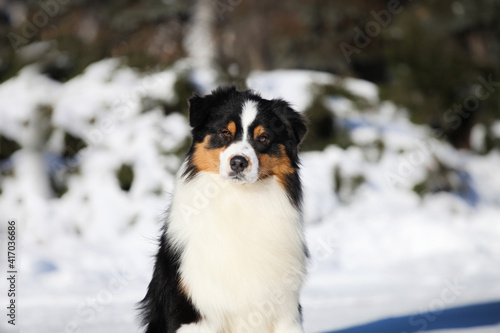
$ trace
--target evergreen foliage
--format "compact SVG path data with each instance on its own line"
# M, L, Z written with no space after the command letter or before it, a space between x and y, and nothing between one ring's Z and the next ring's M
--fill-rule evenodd
M458 148L470 149L470 133L477 123L488 125L499 116L500 102L500 28L498 21L500 2L493 0L464 0L380 1L358 0L349 2L333 0L271 2L262 0L250 1L213 1L213 35L217 51L216 66L221 74L221 80L242 83L250 71L280 68L294 68L318 70L366 79L380 84L382 97L409 109L413 120L444 131L444 138ZM0 82L6 80L27 64L36 62L49 77L64 82L77 75L92 62L108 57L125 57L129 66L145 69L155 66L167 66L186 56L186 34L193 21L193 6L196 0L183 1L125 0L102 2L91 0L77 0L69 2L20 0L14 5L9 2L0 7L0 32L8 38L0 40ZM190 84L179 82L175 89L192 90ZM165 112L182 109L180 105L165 105ZM20 7L25 14L24 19L15 13ZM316 101L317 110L321 110L321 103ZM487 145L496 144L494 140L489 140ZM476 96L478 91L482 93L481 98Z

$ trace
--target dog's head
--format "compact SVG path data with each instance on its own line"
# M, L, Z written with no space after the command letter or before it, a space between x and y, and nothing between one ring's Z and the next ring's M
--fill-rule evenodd
M252 183L268 177L274 177L285 186L290 176L297 175L298 163L298 147L307 131L304 118L290 107L288 103L282 100L265 100L252 91L238 91L233 87L216 89L209 95L203 97L195 96L190 99L189 119L192 129L193 143L188 154L188 165L184 175L191 177L200 172L208 172L216 174L235 183Z

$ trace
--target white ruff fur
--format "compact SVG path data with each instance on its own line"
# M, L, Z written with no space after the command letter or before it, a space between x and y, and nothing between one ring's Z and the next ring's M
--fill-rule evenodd
M200 172L189 182L179 176L173 199L166 236L181 252L180 274L192 301L203 317L200 323L183 325L179 332L219 333L223 332L296 333L302 332L298 307L299 292L304 278L306 261L303 234L299 212L290 202L284 190L275 179L271 177L253 183L236 184L215 174ZM186 168L184 164L179 174Z

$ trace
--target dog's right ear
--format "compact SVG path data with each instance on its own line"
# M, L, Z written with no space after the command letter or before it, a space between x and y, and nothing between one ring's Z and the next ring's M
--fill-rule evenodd
M208 97L202 97L195 95L188 100L189 109L189 122L191 127L194 128L198 127L206 122L209 114L209 106L210 102Z

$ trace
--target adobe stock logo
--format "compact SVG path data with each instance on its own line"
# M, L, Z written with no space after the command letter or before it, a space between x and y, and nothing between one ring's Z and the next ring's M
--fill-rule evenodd
M88 297L79 304L75 312L68 322L67 322L59 333L74 333L82 331L82 329L91 323L97 318L99 314L104 312L106 308L111 306L116 296L124 292L128 287L130 283L135 277L131 272L120 269L112 273L106 286L98 291L93 297Z
M61 7L68 4L70 0L41 0L37 2L41 9L34 14L31 19L24 22L20 30L20 34L9 32L7 37L13 49L17 52L20 48L29 44L32 39L36 36L39 30L49 24L50 20L61 12Z
M419 332L426 331L430 323L431 323L437 320L438 316L444 312L446 307L455 302L467 288L467 286L461 283L458 278L445 281L445 286L441 291L438 297L432 299L426 307L422 308L420 312L412 315L409 319L409 323L414 329L410 332ZM410 333L405 330L400 333Z
M455 130L461 126L464 120L470 117L473 113L478 111L482 102L495 95L496 91L500 88L500 81L495 81L491 73L487 77L477 76L477 82L473 86L471 93L455 103L443 113L442 122L443 128L433 129L431 136L418 139L415 142L415 146L413 150L400 156L398 164L393 168L384 172L386 183L393 187L404 184L408 185L410 180L410 176L419 170L433 159L433 154L439 144L439 140L449 140L444 128Z
M346 60L350 65L351 61L351 57L354 53L359 54L363 48L367 47L371 43L372 39L378 36L381 32L382 27L387 27L391 22L393 16L403 12L403 7L399 0L391 0L387 2L387 9L383 9L377 12L373 10L369 12L374 19L366 23L363 31L357 26L353 29L355 33L353 41L354 45L349 44L346 42L342 42L339 46Z

